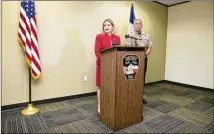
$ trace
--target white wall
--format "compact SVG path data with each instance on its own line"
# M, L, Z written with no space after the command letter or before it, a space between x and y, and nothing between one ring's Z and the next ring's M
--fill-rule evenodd
M191 2L175 6L169 7L168 12L168 23L166 57L166 62L165 79L171 81L186 84L209 88L214 88L213 81L213 36L213 6L213 2L199 2Z

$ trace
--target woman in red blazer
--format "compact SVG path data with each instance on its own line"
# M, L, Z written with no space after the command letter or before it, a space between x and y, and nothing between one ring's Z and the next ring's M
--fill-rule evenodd
M105 19L102 25L102 32L101 34L97 34L96 36L94 49L97 60L96 58L96 85L98 89L97 90L97 95L98 103L97 110L99 116L100 114L100 50L112 47L114 43L120 45L121 43L120 37L118 35L114 34L114 30L115 26L112 20L110 19Z

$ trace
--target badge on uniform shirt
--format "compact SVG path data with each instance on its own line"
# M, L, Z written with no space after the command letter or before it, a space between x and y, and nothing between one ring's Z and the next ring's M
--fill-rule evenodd
M125 76L127 80L134 80L135 77L137 72L138 72L139 57L138 59L137 55L126 55L123 59L123 69Z

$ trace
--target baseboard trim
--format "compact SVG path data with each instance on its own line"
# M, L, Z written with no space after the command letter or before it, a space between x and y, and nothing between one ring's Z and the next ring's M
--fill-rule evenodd
M62 101L68 100L72 99L85 97L92 96L98 94L95 92L91 92L89 93L81 94L69 96L54 98L42 100L36 101L32 101L32 104L35 105L50 103ZM28 102L23 102L25 103L21 103L9 105L1 106L1 111L9 110L14 109L25 107L28 105Z
M161 80L153 82L145 83L145 86L150 86L156 84L162 83L166 80Z
M185 87L189 88L193 88L197 90L203 90L207 91L214 92L214 89L202 87L188 84L181 83L167 80L162 81L169 84L173 84Z

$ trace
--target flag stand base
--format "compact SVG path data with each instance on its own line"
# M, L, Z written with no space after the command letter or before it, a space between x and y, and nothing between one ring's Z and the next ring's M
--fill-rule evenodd
M39 112L39 109L33 106L33 104L28 104L28 107L24 109L21 111L22 115L30 115L35 114Z

